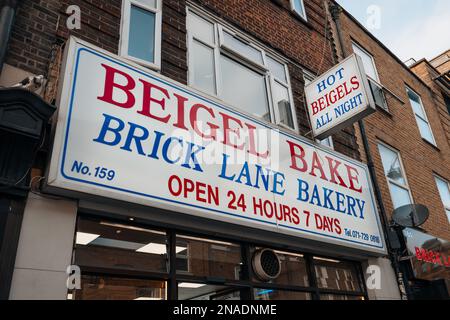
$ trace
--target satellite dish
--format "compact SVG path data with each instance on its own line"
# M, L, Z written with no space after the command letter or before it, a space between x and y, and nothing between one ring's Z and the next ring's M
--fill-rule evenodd
M418 227L425 223L429 216L429 211L427 207L419 204L413 205L407 205L397 208L393 213L393 220L399 225L405 227Z

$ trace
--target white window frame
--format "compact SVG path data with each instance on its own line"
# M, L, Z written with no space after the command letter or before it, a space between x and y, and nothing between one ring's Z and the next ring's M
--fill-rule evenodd
M356 42L352 41L352 49L355 54L357 54L354 49L355 47L365 54L370 58L372 66L375 72L375 75L376 79L374 79L366 73L366 75L370 83L368 84L372 83L378 87L382 92L383 96L384 104L383 106L378 106L382 109L388 112L389 108L387 102L384 92L384 88L380 80L378 70L376 65L375 60L372 54L368 52L368 51L358 44Z
M414 200L409 184L406 171L403 162L400 151L384 143L379 141L378 144L390 150L396 154L397 154L401 171L402 169L403 179L405 180L405 184L404 185L400 183L397 182L386 175L382 156L380 151L378 147L379 156L380 154L381 163L383 170L383 174L385 175L390 193L393 206L395 206L394 203L393 199L394 199L392 190L391 189L391 184L393 184L398 187L402 189L407 190L410 198L411 204L414 204Z
M211 95L216 99L221 100L221 77L220 56L223 55L234 60L238 63L264 76L270 117L270 123L298 134L299 130L288 68L284 61L276 55L257 43L257 42L243 34L226 23L212 17L208 14L199 9L187 6L187 15L193 14L213 24L214 28L214 44L209 44L193 36L188 25L187 27L188 69L188 85L202 91L193 84L195 70L193 64L193 59L190 58L191 50L194 40L199 42L214 50L214 54L215 90L214 94L206 92L206 94ZM280 117L278 108L276 108L272 91L275 81L288 89L289 101L294 127L292 128L282 123ZM263 59L263 65L251 60L224 44L224 38L223 34L224 30L228 33L252 47L260 51ZM270 71L267 65L267 56L283 65L285 69L286 80L276 78ZM245 110L237 109L241 112L245 112ZM266 121L263 119L258 117L259 120ZM250 116L255 117L255 115Z
M417 92L406 85L406 91L410 105L416 121L421 138L435 146L437 146L435 137L425 109L421 97ZM424 115L425 119L420 115L417 114L414 109L410 100L408 90L410 91L418 97L420 106ZM422 132L420 130L419 121L418 123L417 117L423 121L426 122L430 131L433 141L429 141L425 138L422 136Z
M372 54L371 54L365 49L353 41L352 42L352 50L354 45L354 47L356 47L364 53L371 59L372 65L375 71L375 73L376 79L372 79L371 77L367 75L369 79L373 80L374 81L380 86L381 86L378 71L376 65L375 60ZM357 54L356 51L355 53Z
M299 12L295 9L294 2L294 0L290 0L290 2L291 10L300 17L307 21L306 8L305 10L304 0L300 0L303 12L303 14Z
M446 179L436 174L432 175L434 176L437 190L438 190L438 194L442 201L444 207L445 213L447 216L449 222L450 224L450 204L448 204L444 203L444 199L442 199L437 181L438 180L439 180L447 184L447 187L450 192L450 182Z
M123 0L122 3L121 31L119 45L119 55L127 59L154 70L160 71L161 67L161 44L162 22L162 0L155 0L156 4L156 8L144 4L138 0ZM135 57L131 56L128 54L131 8L132 4L133 5L155 14L154 55L154 63Z

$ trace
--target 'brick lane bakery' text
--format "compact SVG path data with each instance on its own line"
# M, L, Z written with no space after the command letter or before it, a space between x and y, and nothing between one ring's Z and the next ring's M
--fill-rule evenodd
M179 165L185 168L199 173L205 171L201 159L205 147L156 130L151 130L153 126L162 124L196 133L206 144L212 142L219 143L231 148L244 151L255 157L266 159L271 156L269 148L259 150L257 144L257 129L253 124L245 122L225 110L219 111L206 103L191 102L189 97L181 94L170 94L167 89L143 79L136 79L124 72L102 63L105 73L105 81L103 91L97 98L105 103L99 106L104 107L103 120L98 135L92 139L98 143L125 152L133 152L152 161L163 161L172 165ZM332 156L325 156L323 160L316 149L304 147L298 143L286 139L291 155L289 172L279 172L244 162L237 171L235 166L228 166L228 155L224 153L220 172L217 172L217 177L243 186L264 190L280 196L285 195L287 187L297 190L297 199L300 203L309 203L321 208L332 210L337 214L352 216L356 219L364 219L365 202L353 195L362 193L360 182L360 169L344 163ZM115 107L139 114L140 124L134 123L111 114ZM324 187L322 183L315 184L304 181L305 174L315 177L315 181L327 181L329 185L336 185L340 192ZM179 179L174 179L182 186L192 186L191 190L180 192L181 196L189 197L199 183L184 183ZM252 199L255 209L254 214L263 214L256 210L264 205L264 199ZM208 119L206 130L198 126L197 121L200 114ZM296 186L286 186L286 174L296 177ZM184 151L175 155L170 150L175 147ZM208 191L216 188L204 186ZM344 194L346 188L352 195ZM141 101L137 101L136 96L142 97ZM138 89L142 92L137 95Z

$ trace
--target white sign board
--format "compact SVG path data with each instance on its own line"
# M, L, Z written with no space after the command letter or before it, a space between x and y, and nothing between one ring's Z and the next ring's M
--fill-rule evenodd
M314 137L318 139L324 139L339 130L376 111L374 101L360 56L359 58L355 53L327 72L317 78L306 86L305 91L308 112L310 117Z
M192 89L80 41L72 39L67 49L64 77L61 87L57 125L48 181L48 185L57 190L64 189L222 221L381 254L386 252L367 167L361 163L287 132L281 132L271 125L205 96Z

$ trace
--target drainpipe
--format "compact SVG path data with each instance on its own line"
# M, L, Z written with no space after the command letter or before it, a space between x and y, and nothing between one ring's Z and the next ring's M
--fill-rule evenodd
M0 75L2 72L3 66L5 59L9 40L16 12L18 6L19 0L1 0L0 15Z
M410 290L408 283L408 280L404 272L401 272L396 251L393 249L389 240L391 238L389 230L389 224L386 212L386 209L384 205L380 188L377 180L374 162L367 135L366 132L364 120L359 120L358 123L366 157L368 167L380 213L383 229L384 236L386 240L386 245L390 260L396 274L397 281L403 298L403 293L400 287L404 287L407 296L409 296ZM344 44L340 16L342 9L338 4L331 2L329 7L331 16L335 24L339 46L340 46L342 58L348 57ZM403 284L400 283L398 275L401 275Z

